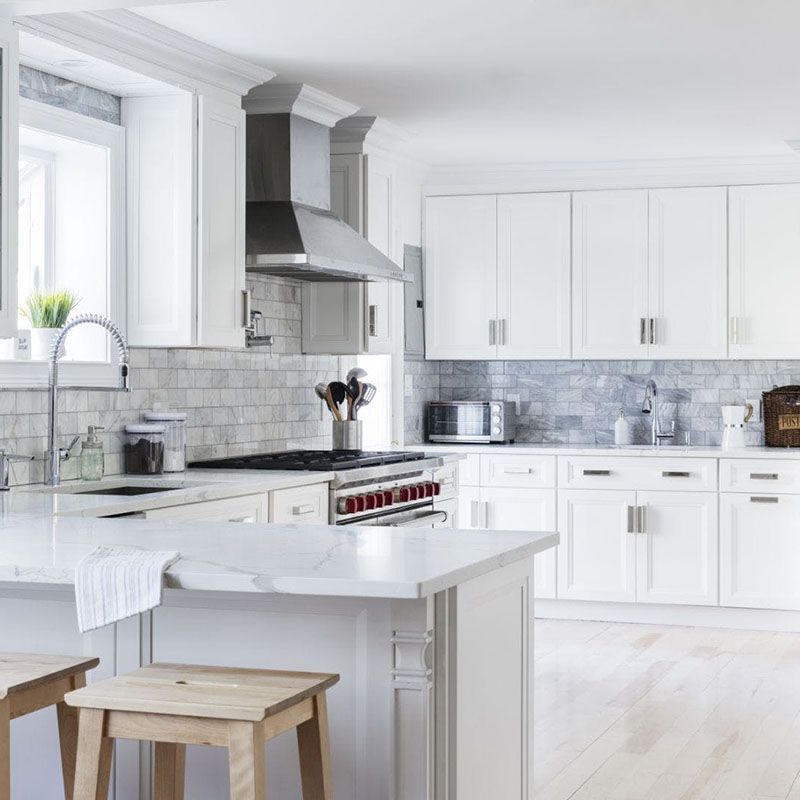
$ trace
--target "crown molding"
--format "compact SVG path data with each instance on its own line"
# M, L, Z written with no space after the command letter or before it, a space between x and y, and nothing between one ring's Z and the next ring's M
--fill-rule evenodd
M293 114L332 128L343 118L353 115L359 108L355 105L307 84L270 84L254 87L243 100L243 106L248 114L263 114L286 113Z
M351 116L339 121L331 131L331 142L338 153L363 153L365 146L379 148L386 151L390 151L400 148L408 142L410 137L402 128L380 117L374 116Z
M67 13L56 13L16 18L15 24L19 27L88 54L181 88L200 93L242 97L251 89L272 79L275 73L180 33L128 10L116 9Z
M763 183L787 183L800 182L800 153L787 152L779 155L755 155L750 157L643 160L604 162L562 162L527 164L448 166L433 167L425 178L424 195L509 193L606 189L663 188L689 186L740 185Z

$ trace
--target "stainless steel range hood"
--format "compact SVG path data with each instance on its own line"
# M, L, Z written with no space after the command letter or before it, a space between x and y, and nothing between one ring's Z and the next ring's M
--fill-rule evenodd
M325 125L288 113L247 114L247 151L246 271L311 281L362 282L380 280L414 281L402 269L330 211L330 131Z

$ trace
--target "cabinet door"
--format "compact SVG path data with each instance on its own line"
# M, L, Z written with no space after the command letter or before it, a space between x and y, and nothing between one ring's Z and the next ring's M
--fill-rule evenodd
M144 512L145 519L164 519L255 523L266 523L268 519L268 494L258 494L249 496L202 502L153 510Z
M558 550L558 599L570 599L615 601L635 601L635 535L629 531L629 509L636 504L636 492L589 490L566 490L559 492L558 509L558 527L561 538Z
M772 609L800 610L800 496L771 496L723 493L720 497L720 604L726 606Z
M425 245L425 298L426 356L430 359L493 359L497 357L496 334L497 303L496 268L496 196L429 197L426 202Z
M718 518L716 493L663 491L665 492L638 492L637 503L643 511L641 515L641 529L636 537L636 598L638 602L670 603L700 605L718 605Z
M481 497L485 510L485 524L489 530L556 531L556 493L554 489L512 489L482 488ZM556 557L557 548L553 548L535 556L535 575L534 592L536 597L547 598L556 598Z
M126 136L127 172L127 337L131 346L189 346L194 344L196 317L191 299L194 295L195 216L193 140L195 128L195 98L186 92L180 95L122 98L122 115Z
M292 488L273 491L270 498L270 522L282 523L328 524L329 518L328 500L329 496L327 483Z
M800 288L800 184L786 185L735 187L729 188L730 240L730 356L736 358L788 359L800 357L800 338L797 334L796 301Z
M245 200L244 174L245 116L241 108L207 97L200 97L198 101L199 124L198 149L198 317L198 344L203 346L244 347L244 310L243 293L245 286L244 206Z
M497 201L498 237L498 357L505 359L533 359L570 358L571 197L568 193L542 193L500 196Z
M727 191L724 187L653 190L649 195L649 316L652 321L650 357L658 358L694 359L705 358L725 358L727 350Z
M18 76L18 32L10 21L0 19L0 249L0 338L16 337L18 315L17 276L18 144L18 111L19 99Z
M646 190L580 192L573 195L573 356L577 358L642 358L648 354L645 322L647 318L648 210L648 195Z

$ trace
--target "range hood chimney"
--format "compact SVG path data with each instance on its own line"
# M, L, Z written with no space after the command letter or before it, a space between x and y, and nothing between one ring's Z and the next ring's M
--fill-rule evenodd
M244 101L247 114L246 173L246 270L250 272L313 281L362 282L381 280L412 281L411 277L352 228L330 211L330 129L341 118L352 115L357 108L305 85L278 85L266 84L252 91Z

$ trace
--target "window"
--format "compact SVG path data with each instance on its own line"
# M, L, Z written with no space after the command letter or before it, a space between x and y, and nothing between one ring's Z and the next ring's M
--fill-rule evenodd
M374 399L368 407L364 408L359 417L363 422L363 447L369 450L384 450L392 446L392 356L384 355L362 355L357 357L357 366L366 370L367 376L364 380L375 385L377 391Z
M124 133L121 127L21 98L20 107L18 193L18 255L17 292L20 308L33 291L70 290L79 300L73 314L96 313L109 316L119 323L124 322L124 261L122 255L124 214ZM64 360L98 364L108 363L110 355L108 338L99 328L88 326L76 329L70 335ZM30 329L30 322L20 313L19 330Z

